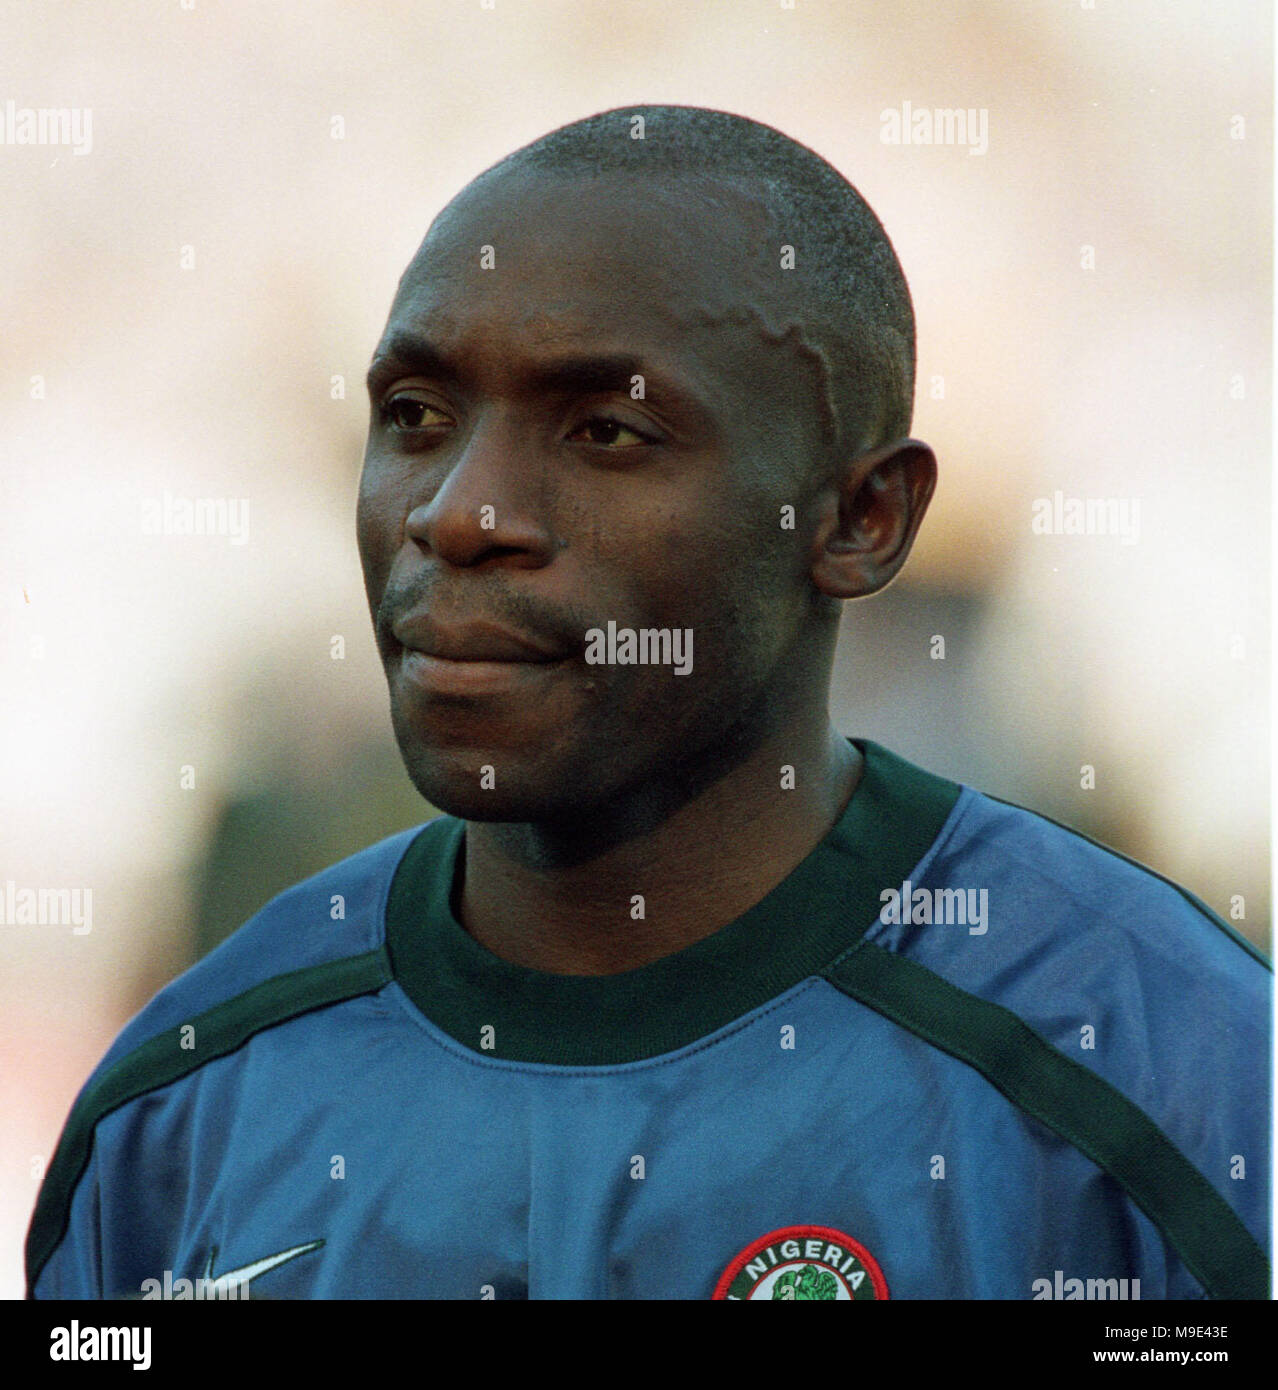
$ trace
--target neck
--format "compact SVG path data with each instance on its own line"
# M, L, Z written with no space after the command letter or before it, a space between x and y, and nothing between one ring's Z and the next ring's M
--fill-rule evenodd
M513 964L556 974L605 975L634 969L685 948L734 920L773 889L819 844L845 809L861 774L861 754L822 717L807 730L789 728L766 739L747 756L645 832L603 847L566 845L563 827L550 831L532 824L467 823L460 920L471 936L496 955ZM783 785L782 766L795 769Z

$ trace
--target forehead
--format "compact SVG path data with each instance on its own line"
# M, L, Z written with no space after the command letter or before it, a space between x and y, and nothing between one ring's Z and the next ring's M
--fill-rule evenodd
M801 311L797 289L780 267L778 237L761 193L717 179L630 174L579 177L517 169L483 178L463 191L436 221L401 281L382 346L402 329L426 335L445 350L471 354L535 354L552 350L629 352L711 390L759 388L759 372L776 379L777 356Z
M472 290L495 300L517 283L521 293L558 291L564 300L630 305L659 303L673 313L694 316L696 306L725 309L744 274L756 292L777 289L776 277L766 274L762 253L770 220L761 197L744 188L716 180L635 173L575 176L518 169L483 177L464 190L438 217L405 275L405 285L463 276ZM482 269L482 252L491 247L490 268Z

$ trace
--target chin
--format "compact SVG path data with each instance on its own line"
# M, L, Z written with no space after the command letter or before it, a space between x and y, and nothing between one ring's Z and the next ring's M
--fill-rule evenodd
M581 810L561 776L514 765L508 752L473 748L446 751L438 748L404 747L401 742L401 752L410 780L423 798L438 810L460 819L479 822L534 822L577 813ZM493 785L484 786L486 768L491 770L488 779Z

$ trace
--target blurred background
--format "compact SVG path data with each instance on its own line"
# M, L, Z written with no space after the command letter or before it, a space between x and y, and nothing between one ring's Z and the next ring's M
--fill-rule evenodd
M284 886L427 814L394 749L355 550L352 513L367 413L360 384L399 275L433 215L468 179L511 149L564 122L617 104L671 102L721 107L774 124L831 160L859 188L889 230L910 282L919 325L916 433L937 450L942 481L909 566L889 590L848 609L834 685L835 721L943 774L1063 820L1180 882L1267 950L1270 882L1268 699L1273 16L1251 0L893 0L535 0L220 3L204 0L8 4L0 18L0 756L0 894L7 884L92 889L92 927L0 925L0 1297L22 1294L20 1248L38 1184L74 1095L121 1026L149 997ZM986 143L889 143L892 117L939 109L986 112ZM1128 534L1037 534L1035 502L1121 501ZM91 110L90 147L16 144L22 107ZM181 508L199 498L223 503L222 534L181 534Z

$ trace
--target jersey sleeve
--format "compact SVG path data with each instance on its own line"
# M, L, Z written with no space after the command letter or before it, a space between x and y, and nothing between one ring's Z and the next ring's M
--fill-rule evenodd
M99 1171L96 1150L76 1186L70 1205L66 1230L29 1293L34 1300L98 1300L103 1297L102 1276Z

